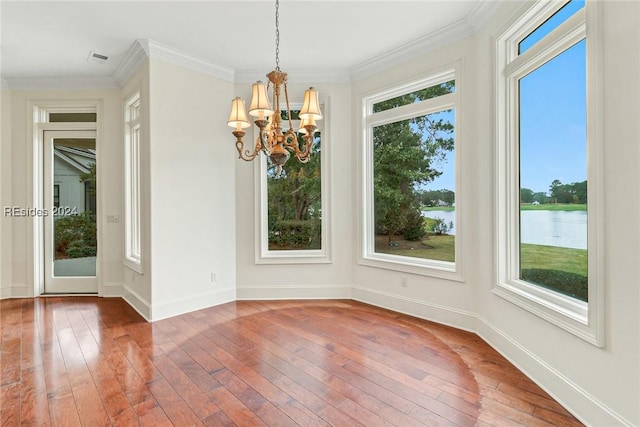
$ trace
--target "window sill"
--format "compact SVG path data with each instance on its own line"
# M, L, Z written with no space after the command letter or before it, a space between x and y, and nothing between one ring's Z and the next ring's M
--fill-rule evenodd
M456 263L443 261L416 259L394 255L382 254L375 253L361 257L358 264L366 266L391 270L412 274L432 277L460 282L465 282L457 267Z
M603 347L602 339L597 335L597 329L589 321L589 314L588 303L558 293L523 281L513 281L506 283L499 283L491 290L494 294L565 330L598 347Z

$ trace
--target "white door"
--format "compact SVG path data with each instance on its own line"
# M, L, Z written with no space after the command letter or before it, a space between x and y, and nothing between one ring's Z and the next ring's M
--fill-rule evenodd
M44 217L44 293L97 293L98 287L96 266L97 254L96 145L96 131L69 130L71 131L45 131L43 153L43 207L46 213Z

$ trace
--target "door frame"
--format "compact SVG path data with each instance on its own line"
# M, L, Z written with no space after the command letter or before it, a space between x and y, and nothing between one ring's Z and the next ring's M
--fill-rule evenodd
M96 196L97 200L102 200L102 188L103 184L101 160L100 158L102 138L102 99L87 99L85 100L30 100L27 107L31 113L32 123L28 130L28 137L32 142L32 180L30 184L32 197L32 206L37 209L44 209L44 132L48 130L84 130L96 132L96 154L97 181ZM40 216L33 216L32 238L33 246L31 271L34 297L44 295L44 261L44 218ZM102 234L103 214L102 203L97 203L97 249L96 270L98 286L98 297L102 294L103 282L102 271L103 261ZM68 122L49 123L49 113L96 113L96 122L84 122L80 123Z

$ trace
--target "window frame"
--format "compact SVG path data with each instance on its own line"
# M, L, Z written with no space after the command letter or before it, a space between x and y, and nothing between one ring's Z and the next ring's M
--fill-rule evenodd
M140 168L141 134L141 99L140 92L138 91L127 99L124 106L125 110L124 119L125 124L124 147L124 177L125 201L124 230L125 234L124 243L124 264L140 274L144 273L142 261L142 239L141 216L141 172Z
M358 264L362 265L419 275L435 277L464 283L462 271L462 238L464 227L460 219L464 204L461 187L461 134L460 130L461 104L460 99L463 89L461 60L454 63L423 74L427 76L396 84L384 90L380 90L361 96L362 116L362 137L360 189L361 199L360 231L361 235ZM373 128L377 126L443 111L454 108L455 192L455 262L450 262L409 257L375 252L374 175ZM411 104L373 113L374 104L399 96L447 82L455 80L455 92Z
M325 264L332 263L332 249L330 187L330 166L329 162L330 154L330 111L329 98L322 97L319 101L323 115L323 119L317 122L317 131L321 133L321 148L320 152L321 160L321 203L322 207L321 230L321 249L283 250L269 250L268 225L268 202L267 157L261 154L254 164L254 185L257 190L255 194L255 225L255 264ZM299 110L302 106L302 102L297 103L290 103L291 110ZM296 130L299 120L292 120L293 125ZM256 127L253 128L253 141L257 136ZM288 161L298 161L292 156ZM286 120L282 125L287 125Z
M540 1L525 12L496 39L496 129L497 143L496 266L497 277L491 292L505 299L596 346L604 346L604 296L603 257L604 251L603 224L602 181L603 142L602 127L602 86L597 58L601 57L601 43L596 25L596 4L590 2L519 56L517 44L569 1ZM520 254L519 221L520 212L519 151L519 111L518 84L519 80L559 55L583 39L586 40L587 94L587 169L588 195L587 199L588 231L588 303L520 279Z

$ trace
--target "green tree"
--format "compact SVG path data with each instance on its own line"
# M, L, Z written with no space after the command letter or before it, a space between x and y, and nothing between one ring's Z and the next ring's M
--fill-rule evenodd
M270 243L277 243L281 246L297 246L296 249L300 249L301 242L309 239L301 239L297 236L284 236L284 229L288 229L290 234L298 230L305 230L305 233L311 233L312 245L319 247L321 231L320 225L321 213L321 151L320 136L318 132L314 146L314 152L307 163L301 163L293 158L286 162L280 176L276 176L276 167L270 164L268 168L267 184L268 192L268 214ZM288 245L295 241L297 245ZM292 247L283 249L294 249Z
M520 202L523 203L532 203L534 200L534 193L531 189L525 188L521 188L520 193Z
M535 192L533 195L533 201L542 204L548 203L548 199L549 199L546 192Z
M454 125L436 114L430 114L374 127L373 135L374 155L374 204L376 233L386 233L390 244L394 235L410 230L413 237L419 234L415 229L415 220L420 213L420 197L419 186L428 183L441 174L435 167L438 161L443 161L446 157L446 153L454 149ZM450 82L424 89L374 104L373 112L388 110L453 92L456 83Z
M564 203L583 204L587 202L587 181L577 182L567 184L563 184L557 179L550 184L550 197L554 203Z

